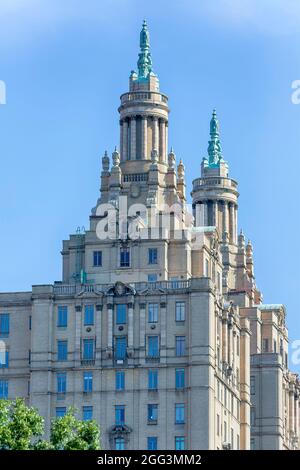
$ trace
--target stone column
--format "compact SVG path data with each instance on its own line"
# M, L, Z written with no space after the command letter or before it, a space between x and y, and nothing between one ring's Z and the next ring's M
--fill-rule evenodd
M124 121L120 120L120 148L119 146L120 150L120 152L121 162L123 159L123 122Z
M234 234L235 230L234 217L234 205L233 203L229 203L229 239L231 243L234 243Z
M200 227L203 226L204 226L204 206L203 202L197 202L195 208L195 218L196 226Z
M213 223L215 227L218 227L218 202L219 201L215 200L213 202Z
M208 201L203 201L203 205L204 217L204 226L208 226Z
M153 134L152 145L152 149L159 150L159 133L158 122L158 118L155 116L153 116L153 131L152 129Z
M147 147L148 139L147 131L148 121L147 116L142 116L142 159L147 159L147 151L148 145Z
M133 316L134 312L133 307L133 303L131 302L127 304L128 310L128 348L131 350L133 350L133 331L134 327L133 322Z
M235 207L235 232L234 234L235 242L237 245L238 239L238 207L235 203L234 209Z
M122 161L126 161L128 158L128 124L127 120L124 120L123 123L122 128L123 132L122 145L122 157L121 155Z
M166 124L164 120L162 118L160 121L160 149L159 153L160 161L162 162L166 162L166 144L165 146L166 140L166 131L165 133L166 128Z
M135 160L136 158L136 117L131 117L130 124L130 137L131 141L130 146L130 158L131 160Z
M225 201L223 201L223 232L227 232L228 234L228 203Z

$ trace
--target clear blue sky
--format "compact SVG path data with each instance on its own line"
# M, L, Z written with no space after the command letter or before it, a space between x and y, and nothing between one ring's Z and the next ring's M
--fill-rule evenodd
M230 174L239 181L240 197L239 222L245 233L253 241L257 283L263 292L265 302L286 303L291 340L300 338L299 295L300 291L298 235L299 231L300 107L291 102L291 82L300 78L300 2L296 0L153 0L149 2L138 0L0 0L0 79L6 82L8 104L0 106L0 213L1 217L0 250L0 292L31 289L31 284L50 283L60 279L61 261L60 257L61 241L79 226L88 226L88 216L98 196L101 158L105 148L111 153L118 140L119 133L117 108L120 94L127 91L129 71L136 67L139 33L143 17L147 19L150 30L154 68L160 79L161 89L170 97L170 143L186 165L189 188L194 177L200 174L200 161L206 153L210 115L213 107L217 108L221 126L223 151L230 165Z

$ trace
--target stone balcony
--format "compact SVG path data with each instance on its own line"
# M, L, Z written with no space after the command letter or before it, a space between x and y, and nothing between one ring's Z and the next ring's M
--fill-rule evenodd
M236 181L232 179L223 177L208 177L204 178L198 178L193 181L193 192L197 191L201 189L204 189L212 187L218 187L221 189L230 189L237 190L238 185Z
M168 97L166 95L159 93L161 92L145 91L138 91L134 92L131 92L125 93L121 95L121 103L122 105L126 103L134 101L135 102L143 102L148 101L154 103L161 102L167 105L168 101Z

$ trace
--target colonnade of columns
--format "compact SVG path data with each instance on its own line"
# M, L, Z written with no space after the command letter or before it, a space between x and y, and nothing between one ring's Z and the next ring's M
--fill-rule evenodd
M151 151L156 150L158 154L160 162L167 162L168 136L168 122L167 120L157 116L137 115L120 120L120 145L121 161L132 160L142 160L151 159Z
M215 200L203 200L196 203L195 209L196 225L199 226L216 226L222 236L225 231L228 235L229 241L231 243L237 243L237 219L238 207L235 203L223 200L213 199Z

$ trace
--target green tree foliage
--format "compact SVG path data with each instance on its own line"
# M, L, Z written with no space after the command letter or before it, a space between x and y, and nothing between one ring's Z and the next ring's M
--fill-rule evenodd
M5 400L0 400L0 449L4 450L100 450L100 431L99 426L96 421L82 421L77 419L75 415L75 409L71 408L64 417L53 419L51 427L50 440L48 441L42 439L44 432L44 420L38 413L36 409L26 406L23 399L17 399L13 401Z

